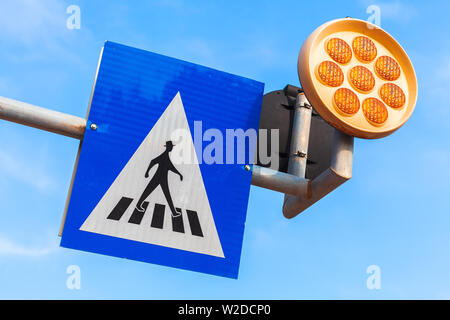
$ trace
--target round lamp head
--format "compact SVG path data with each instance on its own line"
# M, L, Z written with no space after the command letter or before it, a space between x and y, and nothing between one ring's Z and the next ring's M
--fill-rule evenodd
M403 49L392 36L380 28L365 21L349 18L330 21L324 24L315 30L307 39L302 46L298 60L298 72L301 85L310 103L325 121L344 133L361 138L374 139L384 137L392 133L403 125L410 117L414 109L417 98L417 81L412 63Z

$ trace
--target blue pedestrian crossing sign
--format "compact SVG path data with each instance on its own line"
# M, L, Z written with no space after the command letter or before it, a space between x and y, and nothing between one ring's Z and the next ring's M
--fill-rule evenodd
M87 129L79 150L64 223L60 246L234 278L238 275L251 178L251 173L242 168L253 163L255 149L254 138L257 132L264 85L256 81L176 59L106 41L103 48L89 108Z

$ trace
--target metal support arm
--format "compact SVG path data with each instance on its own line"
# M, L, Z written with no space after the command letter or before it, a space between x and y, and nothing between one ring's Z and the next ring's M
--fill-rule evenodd
M311 181L291 174L287 174L279 171L254 165L253 167L251 184L256 186L269 189L287 194L293 195L302 198L306 198L310 197L311 193Z
M82 118L43 108L11 99L0 97L0 119L6 120L48 131L82 140L86 127L86 120ZM309 180L301 178L266 168L254 166L252 174L252 184L265 188L289 194L305 197L309 194L311 185Z
M0 96L0 119L6 120L48 131L62 135L82 140L86 126L86 120L82 118L75 116L47 109Z
M301 92L297 98L291 144L291 157L289 161L289 174L258 166L253 166L252 179L253 185L281 192L286 193L283 209L284 216L288 218L294 217L335 189L350 178L352 174L353 138L337 130L335 132L331 167L315 178L312 182L305 178L311 116L311 107ZM82 140L86 127L86 119L39 107L4 97L0 97L0 119L10 121Z
M289 195L286 196L283 207L283 213L286 218L293 218L334 190L352 177L353 148L354 142L354 138L343 133L335 129L331 166L317 177L311 181L311 197L307 199Z

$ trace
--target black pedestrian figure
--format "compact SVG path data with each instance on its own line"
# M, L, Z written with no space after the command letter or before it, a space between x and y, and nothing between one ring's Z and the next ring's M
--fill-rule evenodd
M169 189L168 182L168 172L171 171L179 175L182 182L183 178L182 174L175 168L170 159L169 154L173 149L173 145L172 141L167 141L165 145L166 149L163 153L151 161L145 174L145 178L148 178L150 169L155 165L159 165L154 175L148 184L137 203L136 208L139 212L144 212L145 210L142 206L142 204L149 195L155 190L158 185L160 185L169 206L171 210L173 217L177 217L182 214L178 212L175 209Z

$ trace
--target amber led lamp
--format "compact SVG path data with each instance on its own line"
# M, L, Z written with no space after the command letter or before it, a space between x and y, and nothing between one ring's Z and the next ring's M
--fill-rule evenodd
M301 85L309 102L325 121L344 133L357 137L371 139L384 137L392 133L403 125L410 117L414 110L417 98L417 82L414 69L406 53L397 41L384 30L366 21L348 18L329 21L315 30L307 39L302 46L298 60L298 72Z
M381 98L389 107L396 108L400 108L404 106L406 99L405 95L400 87L392 83L386 83L381 86L379 94Z
M341 64L346 64L351 60L352 56L352 51L350 45L348 44L343 40L339 38L331 38L331 39L327 41L326 49L329 56L335 61Z
M388 81L392 81L396 80L400 77L400 73L401 73L400 67L396 61L392 58L388 56L380 56L376 61L375 65L375 69L378 75L383 79Z
M343 112L343 114L348 115L352 115L359 111L360 105L360 103L358 97L352 90L345 88L339 88L341 89L337 89L334 95L333 99L335 104L339 111Z
M335 63L330 61L324 61L318 65L317 71L319 79L325 84L332 87L336 87L341 85L343 83L344 79L344 75L342 71L339 66Z
M354 67L349 71L349 79L351 84L357 89L365 92L369 91L373 89L375 85L375 79L371 71L365 67L359 65Z
M376 58L377 54L377 50L376 46L373 41L369 38L365 36L358 36L353 39L352 43L352 47L355 53L355 56L360 60L364 62L370 62Z
M375 125L381 125L386 122L386 121L388 117L388 112L386 106L379 100L375 98L368 98L362 102L362 110L364 114L364 115L368 121Z

